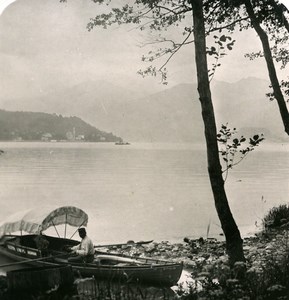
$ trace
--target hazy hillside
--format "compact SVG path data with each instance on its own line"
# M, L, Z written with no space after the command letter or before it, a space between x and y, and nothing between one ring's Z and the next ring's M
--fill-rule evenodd
M2 99L0 98L0 108L13 111L19 110L37 112L41 111L41 112L61 114L67 116L76 115L91 124L108 132L113 132L117 134L127 130L122 130L123 126L122 121L123 114L125 114L127 105L133 100L138 98L141 94L133 92L103 81L89 81L69 88L58 88L47 94L44 94L40 97L24 98Z
M128 128L128 132L125 133L132 138L136 135L136 131L138 131L140 140L154 141L185 142L199 142L204 140L203 131L203 124L201 118L201 112L196 91L192 85L183 84L175 87L138 100L131 103L127 107L126 111L122 116L122 120L123 124L132 124Z
M142 97L138 94L102 81L90 81L67 89L58 89L40 98L28 99L13 99L13 101L1 101L0 107L5 109L39 111L68 115L77 115L91 124L108 132L112 132L128 141L185 142L203 141L203 125L201 117L201 109L198 97L196 84L181 84L151 95L147 94ZM269 101L264 94L269 91L269 82L255 78L247 78L235 83L217 82L212 82L212 94L216 115L217 126L228 122L230 127L246 128L246 132L251 130L254 134L255 128L263 128L274 139L287 138L284 132L276 103Z
M64 117L61 115L42 113L28 112L13 112L0 110L0 140L18 140L31 141L40 140L44 141L59 140L67 140L72 141L76 140L80 141L101 142L114 142L122 140L111 133L107 133L99 130L92 126L86 123L78 117Z
M284 131L278 107L276 101L271 101L264 95L270 91L269 82L260 79L249 77L249 78L241 80L235 83L215 82L212 87L212 93L214 98L217 123L219 124L228 122L233 127L242 128L242 132L248 135L257 131L265 133L267 138L273 141L288 140L288 138Z
M44 95L40 98L24 99L17 99L2 101L0 103L1 108L12 110L41 111L51 113L63 114L64 116L77 115L91 124L106 131L113 132L117 135L124 137L125 140L134 141L192 141L192 137L202 138L202 134L199 129L201 125L199 116L201 111L198 104L195 110L192 100L192 93L196 94L192 86L188 85L184 88L181 86L162 92L138 98L139 94L129 91L102 81L98 81L94 82L90 81L73 87L74 88L53 91L48 95ZM197 126L193 125L192 120L198 123Z

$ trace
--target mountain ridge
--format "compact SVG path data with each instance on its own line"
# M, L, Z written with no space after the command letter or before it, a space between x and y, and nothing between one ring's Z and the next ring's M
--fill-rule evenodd
M107 133L96 128L85 122L81 119L77 117L63 117L62 115L50 114L42 112L27 112L19 111L11 112L13 111L0 110L0 140L27 141L70 141L93 142L118 142L123 140L119 137L115 137L112 133Z
M118 136L130 141L159 142L190 142L199 141L204 142L204 127L201 115L201 108L196 84L183 83L152 94L148 92L144 95L122 88L106 82L90 81L82 84L37 98L12 102L8 100L1 106L6 109L10 108L31 109L41 111L66 115L76 115L97 127L109 132L113 132ZM217 128L226 123L231 127L244 128L264 128L270 131L272 136L282 140L285 136L277 105L269 101L265 95L269 90L269 81L252 77L248 77L233 83L215 81L211 84L213 104L215 109Z

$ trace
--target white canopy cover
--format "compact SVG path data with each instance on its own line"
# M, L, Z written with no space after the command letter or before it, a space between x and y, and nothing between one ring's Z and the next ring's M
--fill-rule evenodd
M69 224L67 225L78 227L83 226L87 226L88 219L88 215L82 210L76 207L72 206L66 206L62 207L55 208L49 207L40 207L33 209L19 212L10 216L4 221L0 225L0 236L5 234L14 232L19 231L24 231L30 233L37 233L50 227L63 224Z

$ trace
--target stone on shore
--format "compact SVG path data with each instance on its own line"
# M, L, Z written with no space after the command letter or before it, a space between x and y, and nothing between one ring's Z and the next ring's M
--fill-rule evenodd
M129 244L124 247L110 247L105 250L110 253L133 256L153 258L163 260L167 260L175 262L181 262L184 264L184 268L195 274L213 265L226 265L228 262L228 258L226 252L226 245L224 241L219 241L216 239L203 239L205 238L194 239L184 238L184 243L172 243L168 241L156 242L141 245L135 244ZM281 260L284 254L287 236L287 229L275 230L271 229L270 231L262 232L250 237L244 238L243 243L244 254L247 260L247 272L257 271L262 269L262 266L268 257L274 257Z

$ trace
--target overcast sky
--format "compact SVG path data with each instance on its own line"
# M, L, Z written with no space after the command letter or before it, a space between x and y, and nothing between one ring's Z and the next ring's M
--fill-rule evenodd
M150 50L149 46L141 47L142 43L149 38L145 33L126 27L112 28L105 30L98 28L89 33L85 27L90 18L100 12L98 5L88 0L72 0L65 4L61 3L57 0L18 0L14 2L10 0L0 0L0 54L0 82L1 94L0 99L42 95L55 88L68 87L89 80L97 80L101 79L131 89L146 89L159 90L163 88L158 79L153 78L143 79L135 73L144 66L141 61L141 57ZM267 79L267 73L263 61L250 62L243 57L245 48L247 52L259 49L260 43L253 32L239 35L234 51L222 61L222 67L217 71L215 79L230 82L237 81L245 77L252 76ZM193 55L193 44L180 52L169 65L169 86L195 81L195 71Z
M122 27L105 30L98 28L89 33L86 29L86 25L90 18L96 15L99 11L99 6L88 0L69 1L65 4L61 4L58 0L18 0L7 7L0 16L0 80L2 97L12 98L27 95L34 95L45 93L52 88L72 85L89 80L101 80L111 81L119 85L134 88L139 86L158 89L162 88L157 79L143 79L135 73L144 66L141 61L141 56L151 49L140 47L144 41L148 38L145 34L127 27ZM246 34L240 38L233 55L224 59L222 69L218 70L215 79L227 81L236 81L248 75L267 78L261 63L244 62L243 53L239 51L245 44L248 50L254 46L248 40L254 39L254 34ZM183 82L190 82L195 79L192 46L181 51L169 66L169 80L171 86ZM1 10L12 0L2 0Z

